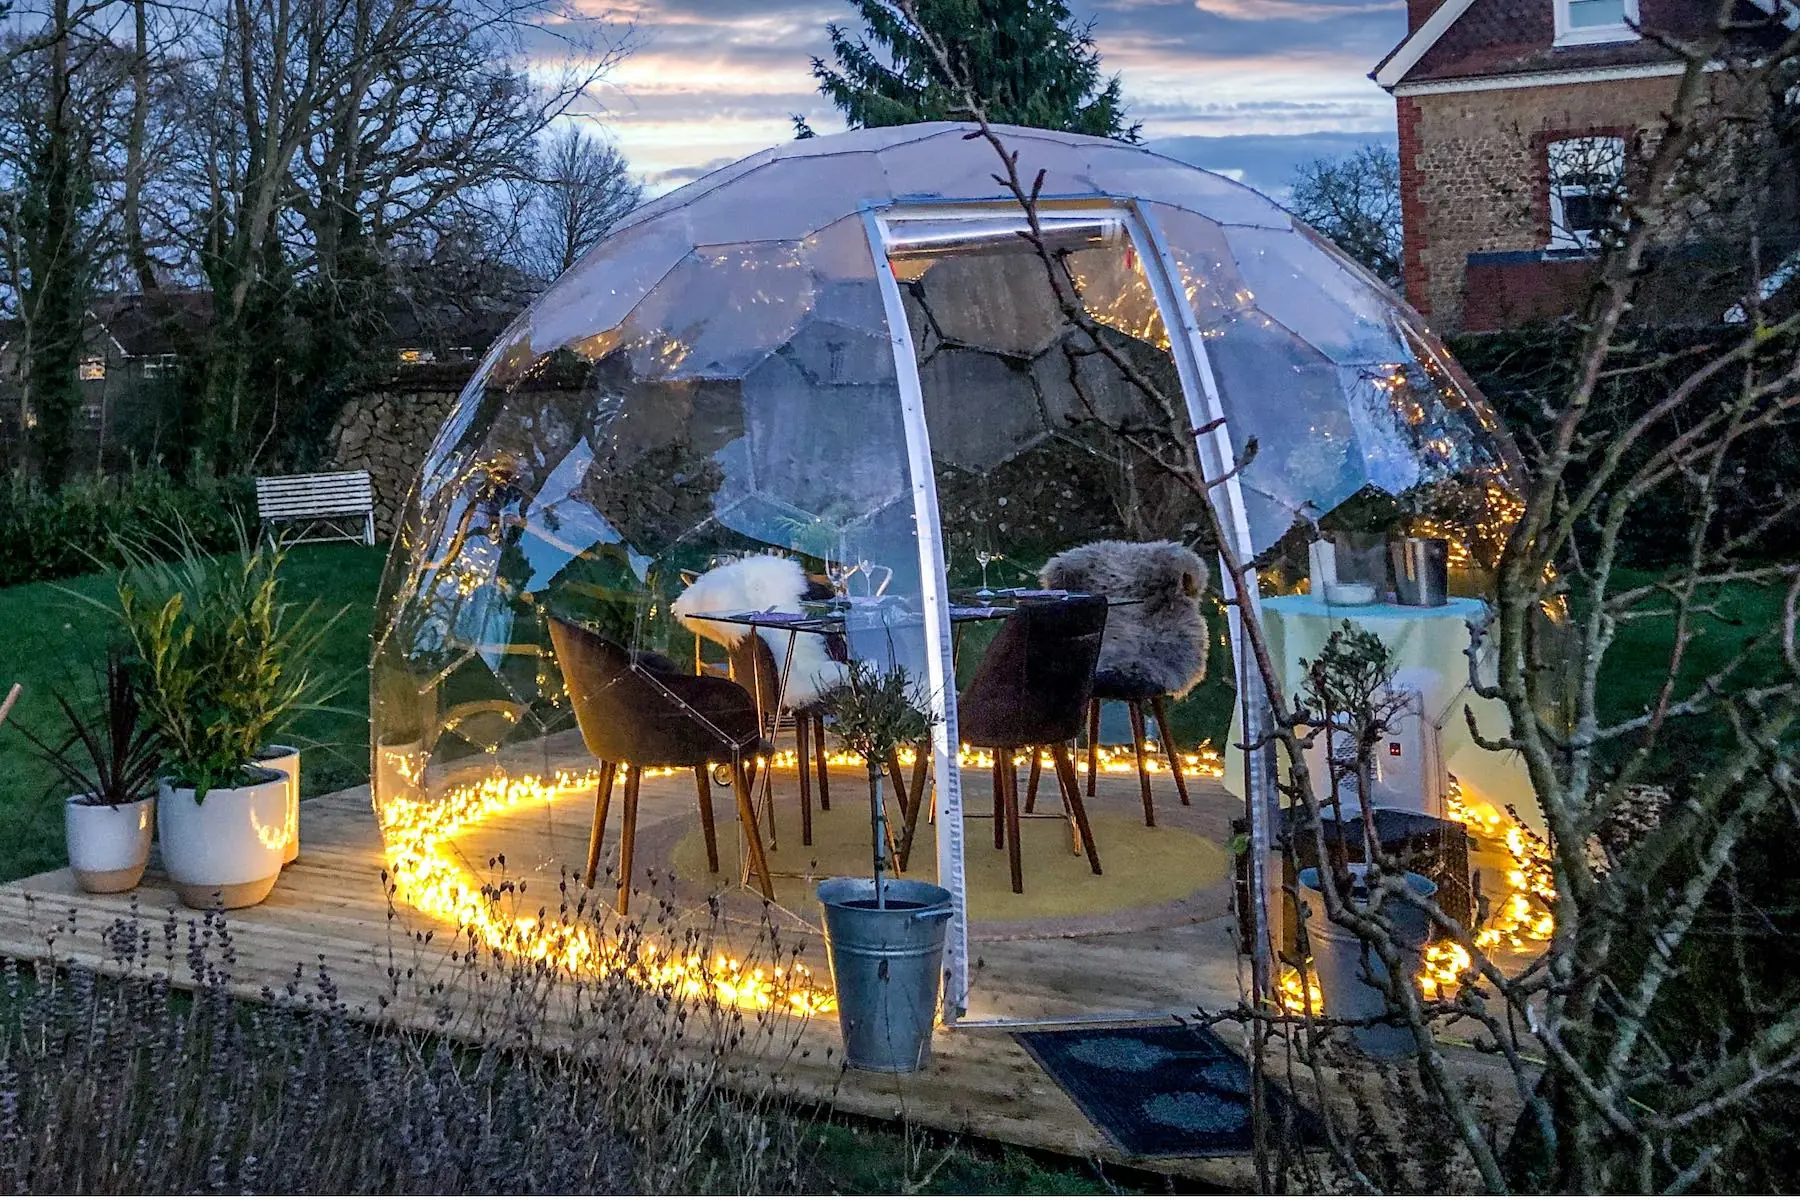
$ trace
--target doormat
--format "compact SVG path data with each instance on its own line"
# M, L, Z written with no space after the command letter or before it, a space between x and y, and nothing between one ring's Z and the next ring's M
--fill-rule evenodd
M1243 1060L1210 1029L1191 1025L1109 1027L1020 1032L1013 1035L1121 1151L1138 1157L1212 1157L1250 1153L1253 1148L1249 1071ZM1265 1103L1276 1130L1291 1109L1301 1137L1311 1144L1322 1140L1317 1118L1272 1085L1265 1085Z

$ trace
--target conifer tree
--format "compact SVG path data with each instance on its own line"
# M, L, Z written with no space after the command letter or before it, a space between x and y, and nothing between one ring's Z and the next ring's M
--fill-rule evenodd
M815 57L812 70L822 92L842 112L851 128L872 128L922 121L967 119L958 89L953 88L922 34L927 32L942 41L958 70L971 80L991 122L1084 133L1137 142L1140 125L1126 122L1119 76L1103 77L1090 23L1078 23L1062 0L914 0L910 13L891 0L851 0L860 15L863 31L858 35L833 22L828 28L835 66Z

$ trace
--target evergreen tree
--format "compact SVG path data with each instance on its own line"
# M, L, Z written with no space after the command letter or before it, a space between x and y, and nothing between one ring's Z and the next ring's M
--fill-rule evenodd
M920 121L969 119L961 97L924 40L927 32L942 43L959 71L966 71L991 122L1138 140L1140 125L1126 123L1119 76L1103 77L1090 23L1077 23L1062 0L917 0L911 7L916 20L892 0L852 0L865 26L859 37L834 23L828 26L835 66L815 57L812 70L822 92L842 112L851 128L883 127Z

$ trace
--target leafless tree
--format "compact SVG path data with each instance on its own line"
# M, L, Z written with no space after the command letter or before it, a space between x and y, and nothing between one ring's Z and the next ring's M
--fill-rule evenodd
M1792 425L1800 400L1800 314L1769 304L1751 269L1741 325L1676 357L1645 356L1628 319L1654 246L1708 223L1725 160L1736 195L1759 204L1790 186L1794 165L1770 119L1785 114L1800 36L1773 20L1750 31L1725 2L1710 36L1675 46L1685 68L1660 129L1634 142L1624 190L1610 198L1593 294L1568 382L1538 397L1543 426L1499 562L1487 632L1499 651L1495 683L1470 672L1476 693L1505 707L1507 729L1470 728L1481 746L1521 754L1551 837L1548 862L1555 936L1528 962L1501 958L1469 926L1403 883L1404 865L1376 848L1365 895L1353 894L1333 870L1320 872L1325 917L1356 936L1386 969L1387 1018L1413 1033L1412 1063L1434 1123L1453 1132L1471 1176L1485 1190L1660 1191L1731 1187L1733 1153L1756 1134L1768 1089L1800 1083L1800 992L1793 977L1758 962L1754 911L1747 912L1732 865L1758 837L1792 841L1800 829L1794 726L1800 699L1800 558L1766 538L1800 509L1800 495L1774 496L1751 519L1722 520L1721 491L1742 462ZM1160 421L1109 430L1186 487L1210 520L1231 597L1255 595L1257 562L1242 556L1212 496L1256 451L1208 471L1188 409L1119 355L1087 310L1067 257L1045 237L1036 210L1043 174L1032 175L965 86L965 110L996 154L997 180L1015 198L1062 312L1142 395ZM1249 680L1247 752L1279 746L1287 764L1280 786L1321 863L1331 861L1321 820L1332 781L1313 778L1305 751L1338 723L1285 694L1256 606L1238 603ZM1258 1086L1288 1061L1331 1112L1326 1055L1341 1023L1318 1017L1314 993L1296 1016L1277 996L1267 921L1258 917L1248 1001L1226 1017L1246 1022ZM1623 629L1650 618L1673 624L1663 687L1644 713L1609 718L1600 671ZM1674 565L1646 575L1622 573L1621 541L1662 488L1681 486L1689 523ZM1456 985L1428 992L1414 978L1392 915L1400 905L1422 910L1467 958ZM1517 1124L1501 1130L1472 1099L1444 1038L1457 1021L1511 1078ZM1697 673L1689 663L1726 586L1773 588L1767 615ZM1634 787L1660 766L1675 799L1647 832L1597 851L1597 835L1630 805ZM1621 427L1609 387L1654 369L1673 378ZM1709 757L1673 767L1657 754L1660 741L1684 724L1714 742ZM1379 1186L1336 1133L1338 1178L1363 1189ZM1258 1126L1260 1182L1275 1187L1267 1128ZM1252 891L1267 897L1267 860L1252 846ZM1367 732L1369 714L1353 714L1342 729ZM1106 414L1090 402L1086 419L1105 425Z
M317 359L334 360L355 347L359 323L379 307L383 265L400 246L429 246L466 213L492 207L507 222L512 187L529 178L535 140L626 51L624 38L557 0L467 0L443 5L414 0L216 0L189 81L199 130L187 162L205 213L199 258L214 295L214 345L209 357L206 406L209 444L224 466L254 451L280 417L279 379L302 369L293 358L267 362L266 346L285 340L268 323L292 311L300 287L307 288ZM560 37L565 62L526 70L527 38Z
M1396 290L1402 286L1400 178L1398 155L1388 147L1370 144L1337 158L1316 158L1299 166L1292 183L1292 211Z
M547 281L561 275L610 231L617 221L642 201L642 187L630 174L628 164L616 146L572 124L548 138L532 182L523 256L526 268Z

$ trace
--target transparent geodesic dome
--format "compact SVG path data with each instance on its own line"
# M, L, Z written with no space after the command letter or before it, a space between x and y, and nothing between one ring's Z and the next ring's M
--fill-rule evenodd
M850 655L898 660L933 686L940 743L955 746L955 681L969 673L942 614L957 588L1026 581L1057 550L1101 538L1174 538L1208 552L1211 535L1193 496L1154 463L1157 447L1132 432L1170 428L1167 401L1197 430L1211 468L1240 468L1215 493L1238 541L1263 559L1267 590L1298 588L1311 528L1370 521L1450 538L1456 591L1494 561L1514 507L1510 443L1438 342L1392 293L1265 197L1225 178L1110 139L1002 128L1028 182L1041 173L1042 238L1069 266L1087 322L1075 319L1021 233L1021 209L995 181L996 154L962 125L930 124L799 140L749 157L644 206L545 292L492 348L446 420L405 504L384 578L373 659L376 808L396 854L456 843L484 812L506 809L516 869L548 868L559 846L581 857L592 796L557 801L548 783L585 761L547 623L562 615L635 652L654 651L679 669L707 671L719 656L670 610L694 576L745 554L780 554L841 585L864 599L883 636L848 639ZM477 877L510 845L492 830L449 857ZM957 774L953 754L938 767L939 815ZM953 845L940 819L939 852Z

